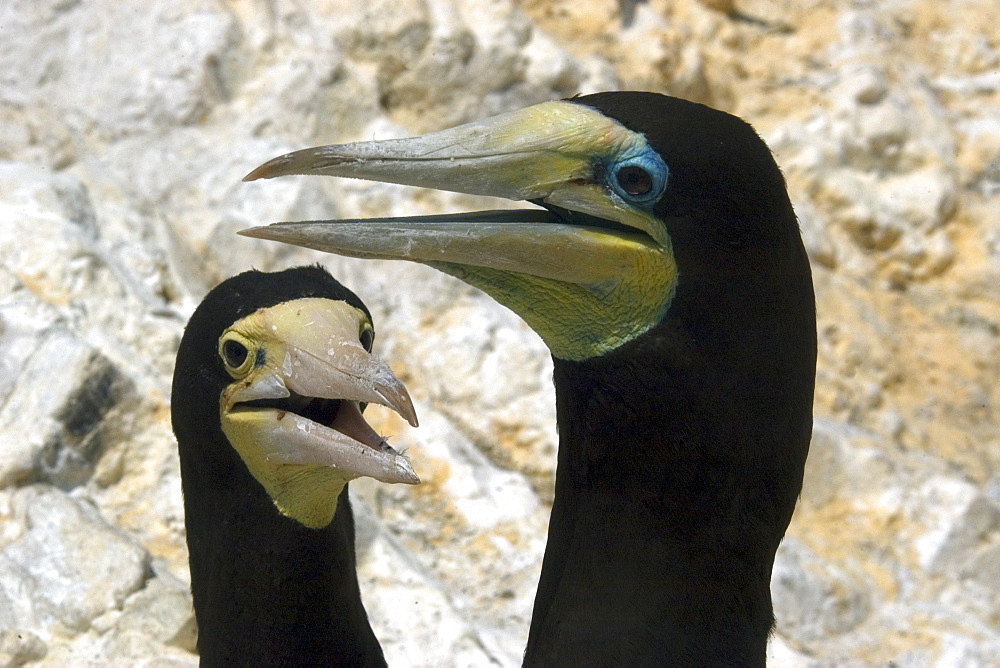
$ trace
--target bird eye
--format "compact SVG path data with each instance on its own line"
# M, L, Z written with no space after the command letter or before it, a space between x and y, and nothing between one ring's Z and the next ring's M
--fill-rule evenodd
M373 346L374 334L373 329L366 323L359 335L359 339L366 351L371 352Z
M227 364L232 367L238 368L245 362L249 352L245 346L237 341L233 340L228 340L224 343L223 350L223 355Z
M219 353L228 371L234 375L246 372L251 362L251 354L250 349L244 341L233 332L227 332L220 341L219 349Z
M661 157L647 145L641 153L619 159L607 169L609 185L620 197L628 202L642 205L651 204L658 200L665 190L669 171Z
M634 196L639 196L647 194L652 188L652 178L649 173L640 167L633 165L628 165L618 170L616 177L619 186L627 193Z

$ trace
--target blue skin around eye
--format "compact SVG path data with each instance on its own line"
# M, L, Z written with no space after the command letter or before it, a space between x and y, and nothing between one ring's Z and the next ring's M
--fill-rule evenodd
M647 145L642 148L640 152L618 157L609 163L606 168L607 178L607 185L624 201L637 206L650 206L658 200L665 190L669 174L669 168L657 152ZM641 168L649 174L652 180L652 186L649 192L639 195L633 195L626 192L619 185L617 175L622 168L631 166Z

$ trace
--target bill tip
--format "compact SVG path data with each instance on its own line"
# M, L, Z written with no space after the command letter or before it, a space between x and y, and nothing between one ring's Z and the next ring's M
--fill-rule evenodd
M263 179L269 179L289 173L283 169L291 162L290 157L291 154L286 154L267 161L254 169L242 178L243 182L248 182Z
M401 474L400 478L401 478L400 482L404 484L417 485L421 483L419 477L410 469Z
M267 228L266 226L259 226L236 231L238 235L247 237L264 239L268 238L265 232Z

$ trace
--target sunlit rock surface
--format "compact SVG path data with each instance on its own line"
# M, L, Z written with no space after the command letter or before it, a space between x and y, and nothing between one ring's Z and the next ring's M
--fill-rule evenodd
M775 567L772 587L778 623L770 657L773 665L992 665L1000 654L1000 223L1000 29L993 0L883 2L760 0L428 0L300 3L197 0L134 2L0 2L0 653L0 665L124 662L130 665L179 666L197 663L176 449L169 427L169 386L174 353L187 317L210 286L235 272L321 261L370 304L378 332L377 347L413 393L422 426L416 431L374 406L370 420L409 455L424 484L415 488L356 482L359 573L371 618L392 665L517 665L524 645L545 536L556 446L550 361L542 344L514 315L463 284L417 265L346 260L238 237L236 229L281 220L434 212L499 206L491 200L348 180L293 178L245 184L242 175L280 152L323 143L406 136L563 96L618 88L656 90L711 104L749 119L770 144L785 174L813 263L819 311L820 358L814 439L802 498Z

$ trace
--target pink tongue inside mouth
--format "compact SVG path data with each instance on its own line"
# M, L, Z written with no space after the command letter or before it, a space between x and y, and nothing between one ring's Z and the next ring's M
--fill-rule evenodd
M377 434L364 419L357 403L349 400L342 400L341 405L334 420L329 426L339 432L361 443L379 451L391 450L385 439Z

